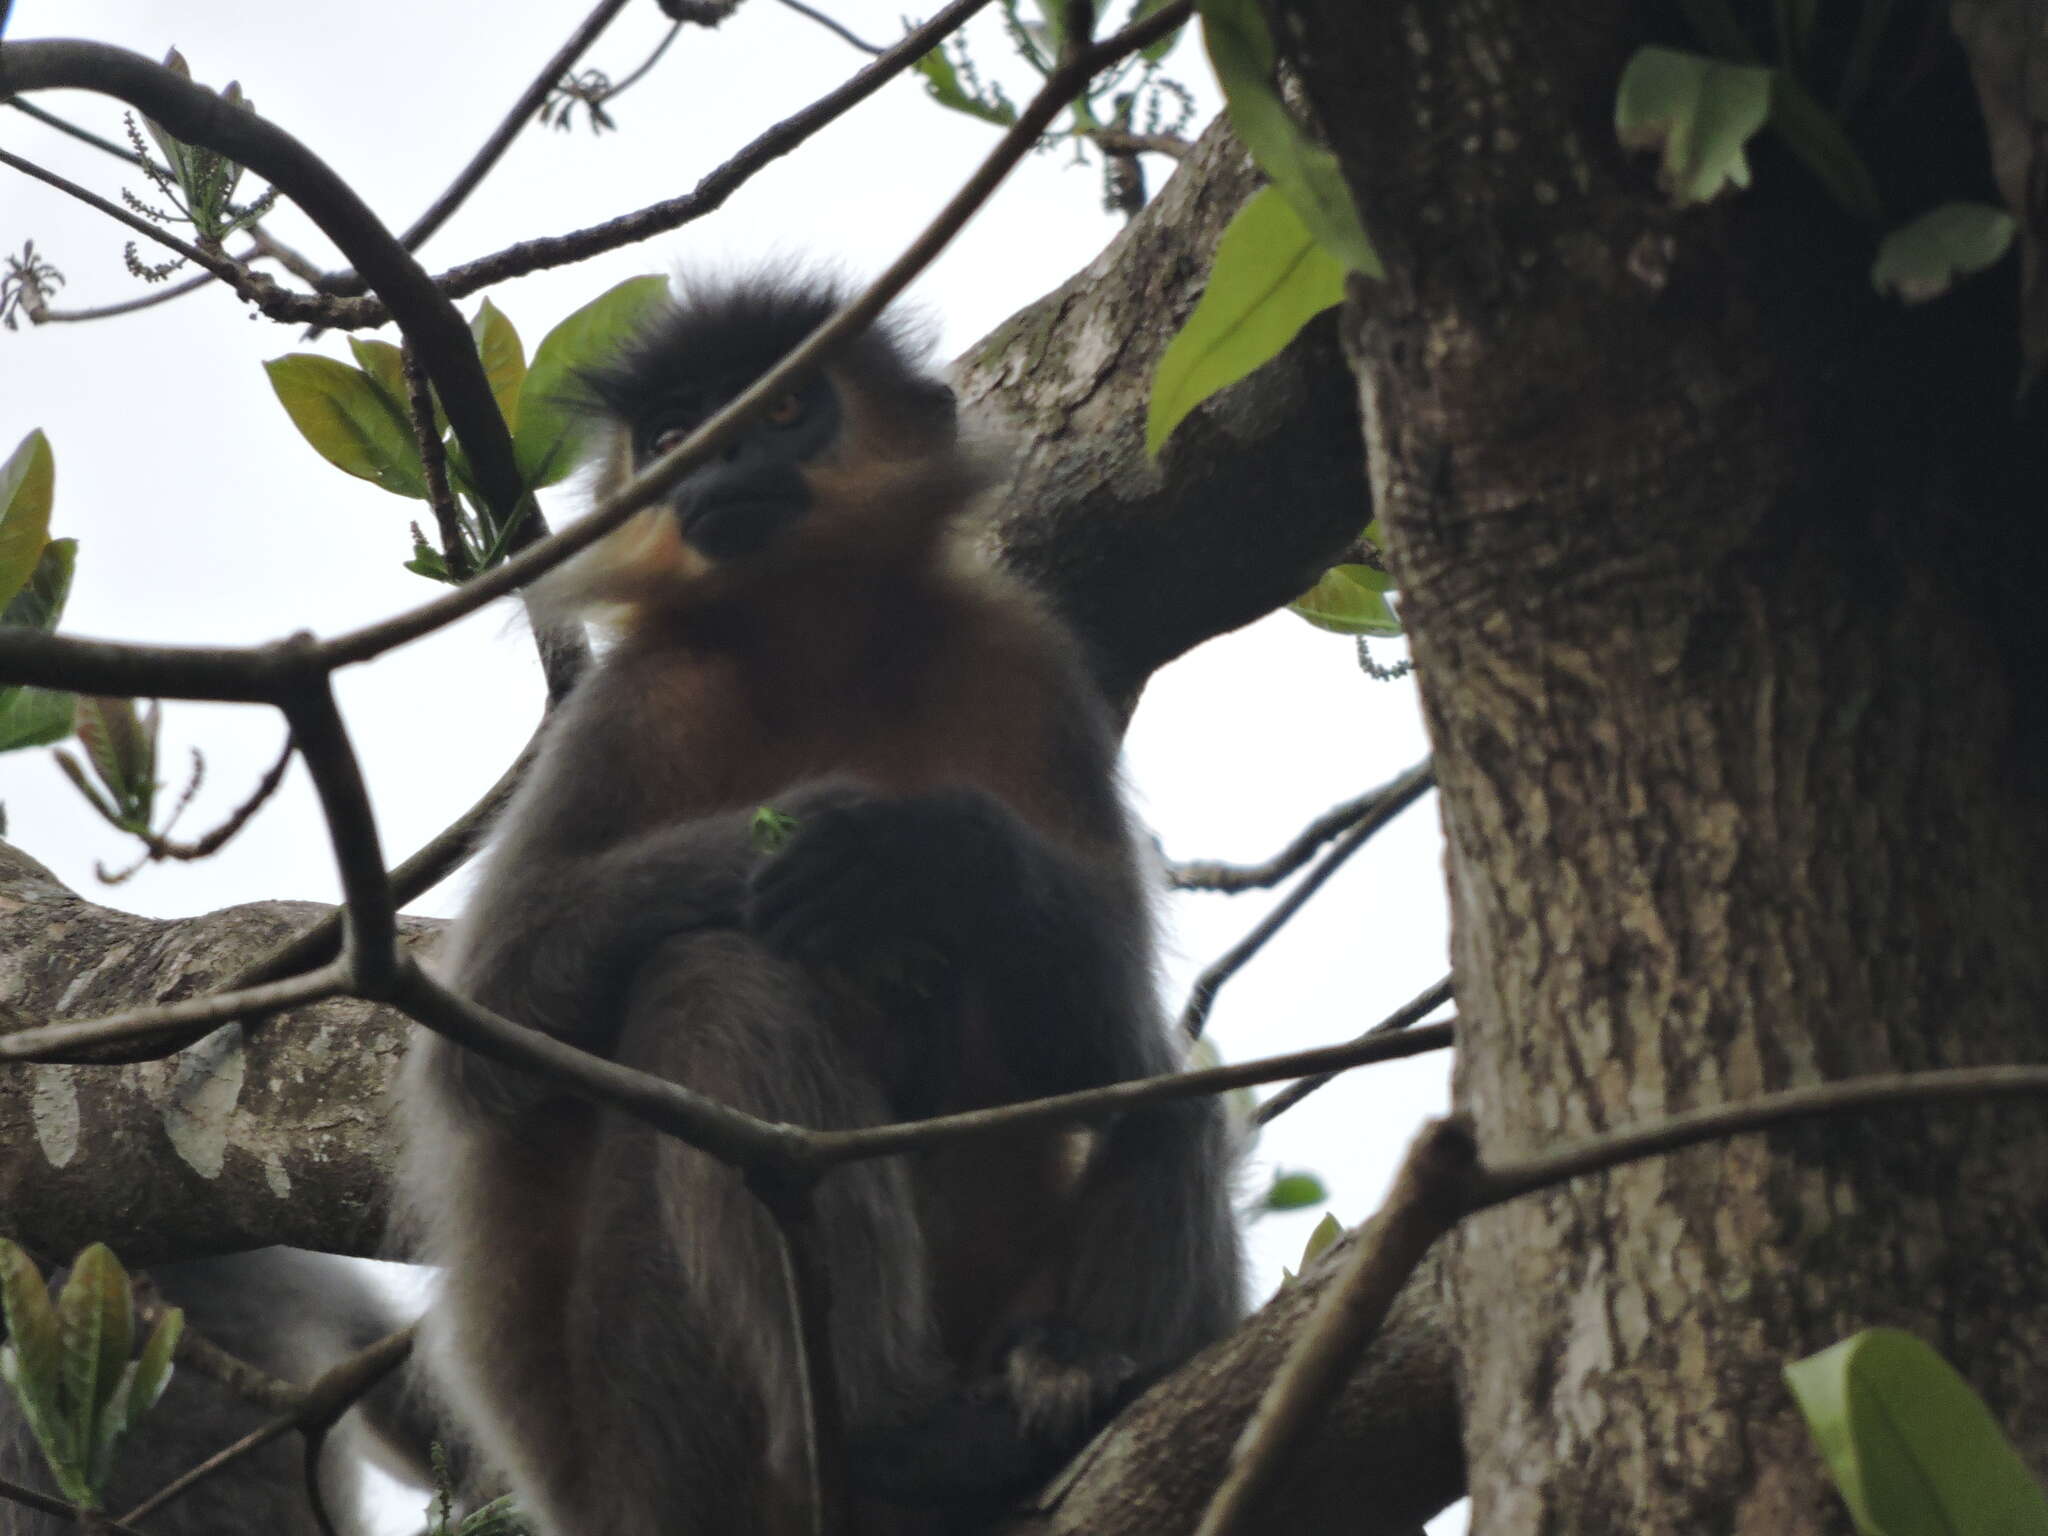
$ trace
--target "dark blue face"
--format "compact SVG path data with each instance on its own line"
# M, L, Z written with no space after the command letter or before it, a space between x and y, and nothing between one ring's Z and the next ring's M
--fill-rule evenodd
M781 396L714 459L689 475L673 492L670 503L687 544L716 561L740 558L762 551L809 510L810 493L800 467L823 450L839 435L841 413L831 385L819 376ZM643 465L674 447L733 397L743 380L728 388L713 385L667 395L634 424L635 461Z

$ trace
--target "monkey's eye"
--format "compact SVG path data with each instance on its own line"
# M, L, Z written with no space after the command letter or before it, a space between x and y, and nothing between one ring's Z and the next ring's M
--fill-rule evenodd
M806 405L800 394L792 391L779 396L763 413L762 419L770 428L786 428L796 425L806 414Z

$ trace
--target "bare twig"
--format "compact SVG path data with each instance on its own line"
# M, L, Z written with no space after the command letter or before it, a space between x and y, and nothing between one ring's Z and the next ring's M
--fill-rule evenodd
M288 737L275 762L265 773L249 796L218 826L195 841L183 842L144 829L133 833L145 846L144 862L167 860L194 861L210 857L235 836L278 788L294 754L295 743ZM101 868L99 877L113 884L131 875L139 864L112 878Z
M1191 142L1176 135L1160 133L1142 133L1112 128L1098 128L1086 131L1085 136L1106 153L1115 154L1156 153L1178 160L1187 158L1194 146Z
M62 1499L42 1493L4 1478L0 1478L0 1497L58 1518L78 1524L81 1517L78 1509ZM142 1536L125 1523L109 1520L102 1515L97 1517L101 1527L122 1536Z
M351 740L334 702L330 674L323 672L296 691L283 705L319 796L342 888L344 909L342 959L352 992L371 1000L383 997L399 969L395 902L382 856L378 828Z
M831 16L799 0L779 0L782 5L833 33L849 45L867 54L879 56L885 51L883 47L867 42Z
M1319 815L1280 852L1257 864L1238 865L1214 861L1189 861L1170 864L1168 874L1174 889L1235 893L1274 886L1309 860L1321 847L1368 815L1406 782L1407 774L1387 785L1382 785Z
M1452 995L1452 978L1448 975L1356 1038L1360 1042L1379 1036L1407 1029L1438 1007L1449 1001ZM1319 1073L1299 1080L1261 1104L1252 1117L1255 1124L1266 1124L1333 1079L1335 1073Z
M171 174L167 169L127 146L103 137L33 103L17 99L9 99L5 105L62 133L129 164L166 177Z
M402 352L402 367L416 445L420 456L430 509L436 522L444 562L450 576L458 583L474 575L474 566L447 476L447 458L437 422L429 382L409 346Z
M272 1013L315 1003L346 992L351 975L339 962L289 978L197 998L139 1008L91 1020L56 1023L0 1035L0 1061L63 1060L82 1048L141 1035L158 1035L171 1031L195 1031L198 1035L250 1014Z
M1220 988L1247 964L1353 854L1434 784L1433 764L1426 759L1380 791L1378 801L1299 883L1238 943L1203 971L1191 992L1181 1019L1183 1030L1192 1037L1200 1035Z
M400 235L400 243L410 250L416 250L437 232L491 171L555 86L623 9L628 0L601 0L531 81L491 135L443 193ZM336 293L361 292L361 279L351 274L331 285Z

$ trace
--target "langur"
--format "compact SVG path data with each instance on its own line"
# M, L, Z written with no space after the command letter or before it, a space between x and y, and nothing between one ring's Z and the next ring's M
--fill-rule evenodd
M502 1015L769 1120L840 1129L964 1110L1177 1070L1183 1049L1155 1003L1147 891L1117 783L1114 728L1070 636L1028 593L965 560L952 523L991 477L957 432L952 397L897 331L878 326L784 394L721 453L542 587L541 604L604 622L612 647L562 708L504 821L442 964L454 987ZM805 1410L775 1228L733 1169L544 1080L423 1037L406 1068L409 1196L446 1289L430 1316L456 1408L548 1536L734 1536L791 1531L804 1497ZM836 1169L817 1188L817 1221L833 1299L829 1328L862 1532L914 1531L994 1508L1051 1471L1133 1391L1236 1323L1244 1302L1222 1108L1202 1099L1150 1108L1085 1128L1044 1127ZM584 382L605 438L601 490L674 446L841 305L828 284L757 278L693 292Z
M362 1267L349 1260L282 1247L156 1267L148 1272L165 1302L184 1308L189 1326L240 1359L275 1377L303 1385L407 1322ZM186 1367L178 1368L160 1400L124 1444L106 1513L117 1516L263 1424L273 1415ZM321 1536L305 1486L302 1441L288 1434L190 1488L144 1523L153 1536ZM371 1527L360 1477L366 1461L414 1487L424 1510L431 1481L428 1460L429 1431L414 1386L388 1380L330 1430L320 1460L323 1499L342 1536L358 1536ZM0 1478L55 1494L46 1465L11 1392L0 1387ZM0 1536L63 1536L78 1529L70 1522L0 1498Z

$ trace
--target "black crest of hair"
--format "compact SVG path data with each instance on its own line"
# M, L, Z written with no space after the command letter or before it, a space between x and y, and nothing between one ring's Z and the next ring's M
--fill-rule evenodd
M590 404L601 414L627 421L653 403L710 386L729 398L759 377L850 302L852 295L841 283L823 276L760 273L730 278L688 280L684 300L666 299L610 362L583 371L578 378ZM842 345L828 365L879 396L950 422L955 409L951 390L923 366L924 351L904 323L884 317Z

